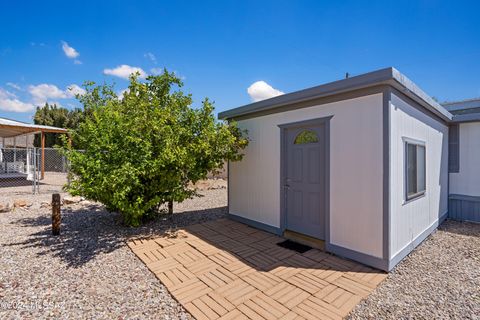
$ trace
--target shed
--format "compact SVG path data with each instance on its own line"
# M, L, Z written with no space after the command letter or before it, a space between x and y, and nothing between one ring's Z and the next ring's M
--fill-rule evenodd
M219 119L235 120L240 127L247 130L250 141L242 161L229 163L228 213L230 218L299 241L321 246L327 251L384 270L390 270L430 234L447 217L449 192L448 147L449 128L454 116L395 68L387 68L283 95L219 113Z

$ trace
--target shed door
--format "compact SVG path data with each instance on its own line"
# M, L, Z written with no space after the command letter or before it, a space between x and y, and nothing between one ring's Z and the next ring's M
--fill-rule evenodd
M285 151L283 157L286 169L284 181L284 188L286 195L285 204L286 218L285 224L286 229L320 239L325 240L325 222L326 208L325 204L326 198L326 162L327 158L326 141L326 131L327 125L324 123L313 126L305 127L287 128L285 133L286 145Z

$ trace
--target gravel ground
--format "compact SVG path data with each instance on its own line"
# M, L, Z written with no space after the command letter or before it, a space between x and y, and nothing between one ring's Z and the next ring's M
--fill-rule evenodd
M12 179L4 179L0 173L0 202L13 198L22 197L31 197L33 189L32 185L32 181L29 181L24 178ZM39 182L39 186L38 186L40 193L45 195L55 193L63 193L62 188L67 182L67 173L45 172L45 178Z
M445 221L437 232L432 235L393 270L385 281L368 297L359 304L349 315L349 319L480 319L480 224Z
M176 214L171 217L160 218L139 228L129 228L121 225L119 215L106 212L100 205L84 203L63 207L62 236L53 238L50 234L50 209L40 207L40 203L51 199L51 194L10 196L8 202L20 197L34 203L32 207L0 214L0 319L85 318L108 319L191 319L190 315L172 298L165 288L125 245L125 240L132 236L156 236L168 229L222 217L226 214L227 191L220 181L212 181L202 187L217 189L201 191L202 196L175 206ZM349 315L349 319L446 319L451 318L480 319L480 224L447 221L415 251L392 271L387 279L366 299L359 304Z
M145 236L161 234L166 229L223 217L226 212L227 193L225 189L201 191L202 196L175 206L176 214L170 217L158 219L139 228L130 228L121 226L119 214L106 212L102 207L92 203L77 204L63 207L62 235L58 237L51 236L51 214L49 208L40 208L41 201L51 199L50 195L27 196L27 200L35 201L32 207L0 214L0 319L82 318L109 319L190 319L190 315L172 298L165 288L124 243L129 236Z

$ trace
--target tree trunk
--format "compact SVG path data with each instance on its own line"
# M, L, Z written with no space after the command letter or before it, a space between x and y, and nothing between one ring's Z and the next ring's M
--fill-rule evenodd
M173 214L173 201L168 201L168 212L169 214Z

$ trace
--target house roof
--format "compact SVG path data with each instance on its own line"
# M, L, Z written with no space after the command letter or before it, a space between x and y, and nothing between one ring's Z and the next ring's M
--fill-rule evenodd
M446 109L452 113L458 113L471 112L468 110L476 109L480 109L480 98L475 98L471 99L467 99L463 100L446 102L442 103L442 104Z
M273 113L282 111L282 107L311 100L335 95L355 90L368 88L380 85L389 85L397 89L442 119L448 122L453 119L453 115L441 105L434 100L403 74L393 67L389 67L360 75L310 88L282 95L243 106L232 109L219 113L218 117L221 119L233 119L246 116L255 117L256 113L261 113L268 112Z
M13 137L25 134L39 132L61 133L65 133L69 132L65 129L56 127L32 124L27 123L0 117L0 137L4 138Z
M453 122L457 123L466 122L476 122L480 121L480 98L474 98L472 99L468 99L457 101L446 102L442 104L447 110L453 114Z
M480 108L480 97L478 98L474 98L455 101L449 101L442 103L442 107L443 106L448 110L453 110L453 111L457 110L475 108Z

